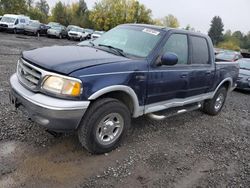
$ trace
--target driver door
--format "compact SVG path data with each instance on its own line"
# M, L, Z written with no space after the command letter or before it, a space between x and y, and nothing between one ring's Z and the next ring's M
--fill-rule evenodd
M178 61L176 65L169 66L165 65L156 65L157 63L156 61L151 67L149 71L148 86L148 95L146 105L152 107L156 107L174 99L184 99L187 95L188 88L189 82L189 74L191 73L190 66L189 48L188 35L180 33L172 33L167 40L159 57L161 57L164 53L169 52L175 53L178 57ZM146 107L145 111L151 111Z

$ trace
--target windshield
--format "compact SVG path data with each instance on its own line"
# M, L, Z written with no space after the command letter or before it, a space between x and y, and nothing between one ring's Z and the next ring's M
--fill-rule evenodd
M10 23L14 23L16 19L17 18L7 17L2 17L1 21L4 22Z
M93 41L94 46L111 46L113 47L121 50L126 54L139 57L147 57L154 48L161 37L160 32L149 29L141 28L140 29L136 28L131 28L117 27L104 34L99 38Z
M74 27L69 31L81 32L85 31L81 28Z
M53 29L59 31L62 29L60 26L54 26L50 29Z
M89 33L93 33L93 30L89 29L85 29L85 32Z
M250 59L246 60L239 60L239 64L241 69L249 69L250 71Z

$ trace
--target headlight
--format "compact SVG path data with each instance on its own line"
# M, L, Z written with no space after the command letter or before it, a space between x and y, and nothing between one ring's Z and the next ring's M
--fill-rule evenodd
M73 79L60 77L58 76L50 76L46 77L44 82L42 85L42 89L51 93L68 96L75 97L76 97L80 96L82 88L82 86L81 82Z
M250 76L248 79L247 77L247 81L249 81L250 83Z

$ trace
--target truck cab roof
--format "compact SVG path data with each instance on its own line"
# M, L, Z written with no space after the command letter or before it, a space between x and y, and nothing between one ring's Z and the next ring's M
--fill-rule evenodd
M168 31L175 31L183 33L187 33L188 34L201 36L207 38L208 38L208 36L202 33L198 32L197 32L181 29L168 27L156 25L146 24L123 24L120 26L131 26L148 28L156 30L165 32Z

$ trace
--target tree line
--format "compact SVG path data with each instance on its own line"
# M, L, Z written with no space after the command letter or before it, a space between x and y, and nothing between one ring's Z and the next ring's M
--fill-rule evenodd
M176 28L180 27L178 19L174 16L170 14L160 19L153 19L151 10L137 0L101 0L95 3L93 8L89 10L84 0L80 0L77 2L73 2L70 4L66 4L59 1L52 7L49 6L46 0L0 0L0 15L7 14L7 13L28 15L32 19L39 20L44 23L52 21L58 22L66 26L70 24L88 28L92 28L96 30L104 30L106 31L120 24L127 23L137 23L152 24ZM215 16L212 20L208 34L211 38L215 46L221 48L235 50L246 49L250 50L250 31L247 35L240 31L232 32L228 29L223 35L224 27L221 17ZM189 25L183 28L183 29L195 31L196 30Z
M250 51L250 31L246 34L240 31L237 31L233 32L230 30L225 31L224 35L223 33L224 29L224 25L221 18L218 16L216 16L212 19L210 27L208 34L212 40L213 43L216 47L226 49L239 51L241 49L245 49L249 51Z
M92 10L89 10L84 0L80 0L77 2L73 2L70 4L66 4L59 1L52 7L49 6L46 0L0 0L0 15L7 14L22 14L26 15L35 20L39 20L44 23L52 21L58 22L64 25L69 25L69 24L82 26L83 27L87 27L99 30L104 30L106 31L120 24L127 23L136 23L153 24L171 27L179 27L179 23L176 17L169 15L161 19L152 19L152 11L142 4L137 0L101 0L96 3L95 4Z

